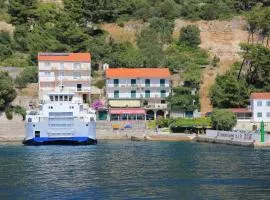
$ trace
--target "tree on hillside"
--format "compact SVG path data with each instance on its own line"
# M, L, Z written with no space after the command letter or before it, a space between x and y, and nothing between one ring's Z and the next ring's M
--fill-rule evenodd
M116 0L98 0L100 1L94 0L83 0L83 7L82 5L83 10L82 11L85 18L88 22L96 23L105 22L110 22L115 20L118 15L119 12L118 7L118 1Z
M173 94L169 97L168 98L168 102L170 103L171 109L177 109L183 111L193 111L197 109L199 109L199 100L198 95L192 95L191 89L187 87L177 87L173 88Z
M141 51L144 57L145 66L148 67L158 67L163 65L165 57L164 53L162 49L162 45L159 41L158 39L158 35L156 31L148 27L145 27L137 37L137 44Z
M13 81L12 79L7 72L0 72L0 111L2 111L7 107L8 107L10 103L14 100L16 96L16 92L13 86Z
M249 85L252 85L259 89L261 89L265 87L269 88L270 82L270 50L267 48L261 45L245 44L241 44L242 53L243 60L239 73L238 77L240 77L241 73L242 73L246 80Z
M169 21L164 18L160 18L154 17L149 20L150 24L150 29L155 30L158 34L159 39L163 44L168 43L172 41L172 35L174 27L174 22Z
M28 83L37 83L38 81L38 69L39 68L30 66L25 68L24 69L20 74L20 75L16 77L15 82L17 88L24 88L26 87Z
M0 61L1 61L12 55L12 43L11 38L9 33L5 31L0 31Z
M11 16L12 16L11 20L13 24L23 24L29 22L34 19L35 19L36 15L35 13L35 9L37 9L38 5L38 0L10 0L9 3L9 7L8 11Z
M221 108L231 108L244 107L248 105L249 101L249 91L246 84L244 80L240 80L238 81L235 75L231 73L226 73L225 75L217 76L215 84L212 87L210 91L210 96L211 102L214 107Z
M211 116L212 128L216 130L222 130L227 131L232 130L232 128L236 125L237 121L236 116L232 111L225 109L218 109L214 110Z
M84 17L82 12L83 8L83 4L84 0L64 0L64 9L67 14L75 21L80 24L84 24L85 22Z
M181 28L180 32L179 43L185 45L195 48L196 48L200 45L201 41L200 36L200 31L198 27L194 25L188 25L188 26Z

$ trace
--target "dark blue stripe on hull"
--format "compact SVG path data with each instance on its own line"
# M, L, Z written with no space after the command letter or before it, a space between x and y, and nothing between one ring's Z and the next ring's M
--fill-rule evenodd
M28 140L24 140L23 143L25 145L93 145L97 144L97 141L98 140L85 137L71 137L73 138L67 137L69 138L35 138Z

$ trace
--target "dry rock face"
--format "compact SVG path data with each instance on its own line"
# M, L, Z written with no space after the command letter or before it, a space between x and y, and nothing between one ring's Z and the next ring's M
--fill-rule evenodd
M220 59L219 68L213 69L208 67L203 71L201 79L200 97L201 109L201 113L204 114L212 111L212 108L209 97L209 91L215 80L216 74L224 74L228 70L229 70L233 63L241 59L238 53L240 52L239 44L242 42L246 42L248 38L248 33L249 32L245 31L246 23L244 20L239 17L233 19L228 21L202 21L204 20L196 21L176 20L175 22L174 37L179 37L180 29L185 26L190 25L197 25L201 31L201 48L209 50L212 56L217 55Z
M1 21L1 18L0 20L0 31L7 31L11 33L13 33L14 29L15 29L12 25L5 22L6 21Z

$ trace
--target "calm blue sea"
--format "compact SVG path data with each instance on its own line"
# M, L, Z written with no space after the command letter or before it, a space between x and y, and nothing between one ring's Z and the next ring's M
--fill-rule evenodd
M28 147L17 145L0 145L0 199L109 199L236 199L270 199L270 150L211 144L176 142L143 142L121 141L99 141L98 145L94 146L48 146Z

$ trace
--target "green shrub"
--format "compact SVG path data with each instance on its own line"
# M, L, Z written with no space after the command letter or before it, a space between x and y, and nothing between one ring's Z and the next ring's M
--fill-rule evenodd
M169 118L164 118L163 117L159 118L156 122L156 124L157 124L159 128L169 127L170 125L173 121L173 119Z
M16 87L19 88L24 88L26 87L28 83L34 83L38 82L38 71L37 67L26 67L20 75L16 77L15 82Z
M193 131L197 128L203 128L210 127L211 125L211 119L208 117L201 117L199 118L179 118L174 121L173 122L170 126L172 132L183 132L183 130L188 129L194 129Z
M201 42L200 36L200 32L199 28L195 25L188 25L188 26L181 28L180 32L179 43L182 44L186 45L193 48L197 48Z
M8 120L12 120L13 118L13 109L10 107L6 109L5 112L6 117Z
M18 53L14 53L8 57L1 62L1 65L4 66L23 67L27 67L29 64L28 57L22 54Z
M237 121L235 113L227 109L215 109L211 116L212 126L212 128L216 130L221 130L228 131L230 130L236 125Z
M99 80L93 85L100 89L104 88L105 86L105 80L101 79Z

